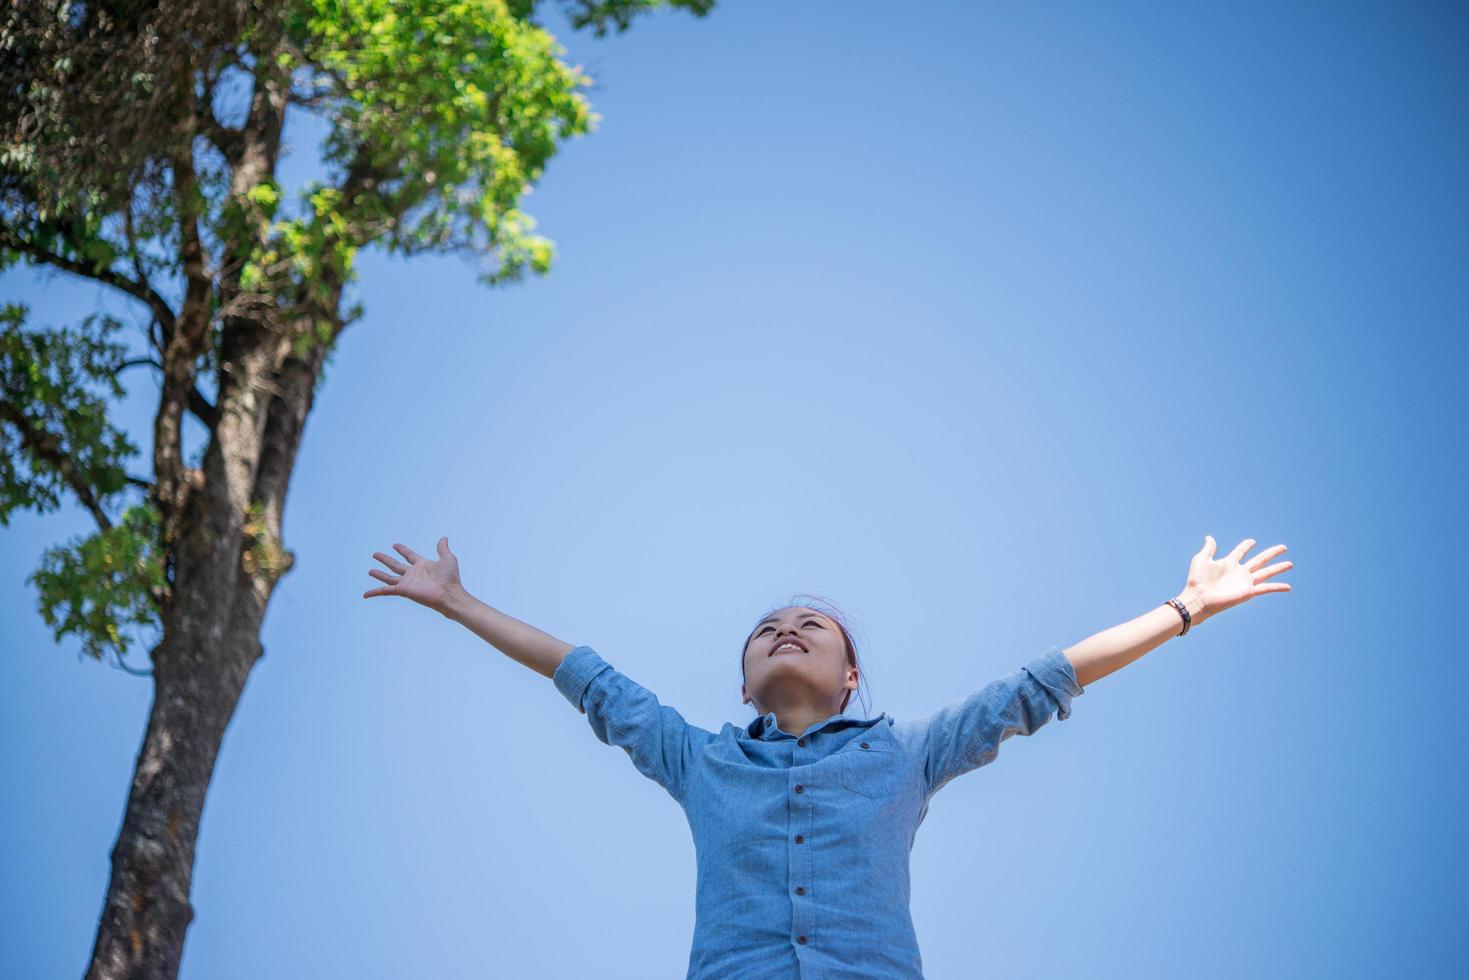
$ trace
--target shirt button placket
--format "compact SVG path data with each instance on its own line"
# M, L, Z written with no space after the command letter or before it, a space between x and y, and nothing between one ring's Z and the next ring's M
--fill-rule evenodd
M798 945L803 946L809 942L814 923L810 917L815 913L809 903L801 902L796 904L793 910L794 939ZM798 880L810 880L812 858L808 850L803 848L792 863L792 868ZM811 804L803 783L796 783L793 788L794 795L805 798L794 803L797 819L804 822L808 820ZM798 832L793 839L797 845L805 844L805 835ZM804 885L797 885L794 890L797 896L803 896L807 893Z

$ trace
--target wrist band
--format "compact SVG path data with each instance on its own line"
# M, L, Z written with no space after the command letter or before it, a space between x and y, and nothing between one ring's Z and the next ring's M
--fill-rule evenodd
M1191 616L1187 608L1181 601L1176 598L1170 598L1166 603L1173 606L1180 614L1183 620L1183 630L1176 636L1182 636L1187 634L1191 624Z

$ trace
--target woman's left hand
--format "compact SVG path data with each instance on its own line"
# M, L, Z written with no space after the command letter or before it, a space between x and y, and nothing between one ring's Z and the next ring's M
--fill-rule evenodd
M1279 562L1266 568L1265 563L1286 550L1285 544L1278 544L1265 550L1246 562L1240 560L1256 543L1256 539L1245 539L1223 558L1215 560L1214 555L1216 546L1213 537L1206 534L1204 547L1192 557L1186 591L1193 591L1203 602L1202 619L1239 604L1252 597L1271 592L1288 592L1292 587L1287 583L1262 584L1268 579L1292 567L1291 561Z

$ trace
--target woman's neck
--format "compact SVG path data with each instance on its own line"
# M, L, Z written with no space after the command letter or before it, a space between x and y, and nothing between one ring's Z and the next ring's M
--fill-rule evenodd
M812 726L820 723L841 712L840 707L831 705L821 706L802 705L779 707L766 710L763 714L775 713L777 727L783 732L799 736Z

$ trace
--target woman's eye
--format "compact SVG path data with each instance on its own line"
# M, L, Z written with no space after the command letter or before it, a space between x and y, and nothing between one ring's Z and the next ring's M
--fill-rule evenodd
M773 631L773 626L765 626L757 632L757 636L763 635L766 631ZM819 628L824 628L819 622L812 620L807 622L803 625L815 625Z

